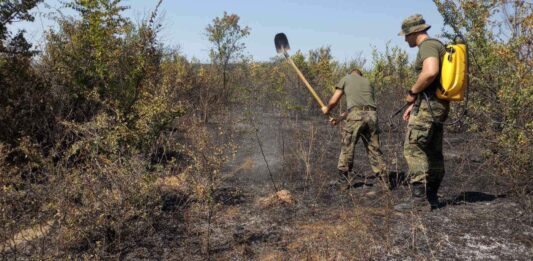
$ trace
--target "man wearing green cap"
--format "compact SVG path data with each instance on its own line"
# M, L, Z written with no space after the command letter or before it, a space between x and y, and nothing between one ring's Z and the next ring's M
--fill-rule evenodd
M442 150L443 132L443 122L447 119L449 108L449 102L436 98L436 92L440 85L440 75L442 58L446 50L441 42L428 36L427 32L430 28L421 15L415 14L405 19L402 24L402 31L398 34L403 36L411 48L418 47L418 52L414 66L418 76L416 83L409 90L405 100L410 104L403 114L403 119L408 122L404 146L404 155L409 168L409 177L411 188L411 197L406 201L395 206L397 211L432 209L438 208L437 192L444 175L444 162Z
M357 182L362 182L366 183L366 179L371 178L379 177L386 182L386 167L380 147L378 125L374 89L369 80L364 77L359 69L355 68L351 68L348 75L342 78L336 86L336 90L326 106L322 108L323 114L328 114L338 103L343 95L346 95L347 111L341 115L341 119L333 119L331 123L335 126L339 120L345 119L345 124L342 129L342 145L337 167L340 175L340 180L342 183L347 182L349 187L353 185ZM353 167L355 146L359 139L363 140L374 175L365 177L365 175L353 173Z

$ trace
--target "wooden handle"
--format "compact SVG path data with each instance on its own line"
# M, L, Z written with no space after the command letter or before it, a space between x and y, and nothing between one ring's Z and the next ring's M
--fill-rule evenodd
M293 67L297 73L299 77L304 83L309 91L321 107L321 108L325 106L321 99L320 98L317 94L312 87L305 78L304 76L295 64L290 57L287 56L287 58L289 62Z

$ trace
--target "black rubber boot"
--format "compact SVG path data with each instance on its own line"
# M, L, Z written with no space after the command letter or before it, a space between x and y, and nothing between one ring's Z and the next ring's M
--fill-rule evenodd
M409 199L394 206L395 210L400 212L415 211L425 211L431 209L426 198L426 191L425 184L419 183L413 183L411 187L411 196Z
M366 177L360 174L356 174L352 172L348 172L339 170L338 175L338 179L333 183L342 190L346 190L352 188L363 186L366 184Z
M432 211L439 208L440 206L438 198L438 193L439 185L441 184L435 184L428 184L427 187L426 195Z
M406 180L405 173L403 172L398 172L392 171L388 173L387 172L387 177L388 183L391 189L392 190L393 190L399 187L403 184L405 184L405 178Z

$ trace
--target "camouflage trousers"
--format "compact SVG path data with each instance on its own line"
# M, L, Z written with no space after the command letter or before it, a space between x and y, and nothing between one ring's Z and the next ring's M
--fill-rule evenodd
M386 167L381 150L380 149L379 132L376 111L363 111L353 110L348 115L345 121L345 124L342 129L342 145L337 168L342 172L349 172L353 170L354 155L355 147L360 137L364 144L373 172L377 174L382 174L386 172Z
M418 113L412 112L407 126L407 130L404 145L404 156L407 162L409 169L408 175L411 183L421 183L434 186L438 189L445 172L442 146L443 138L443 125L438 122L445 122L448 115L449 107L449 102L434 99L430 101L434 117L433 119L426 100L421 101Z

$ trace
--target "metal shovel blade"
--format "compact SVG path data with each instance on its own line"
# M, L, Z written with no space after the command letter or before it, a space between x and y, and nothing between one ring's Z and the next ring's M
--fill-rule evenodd
M276 49L278 53L283 53L283 54L288 61L290 65L294 68L299 77L304 83L307 88L312 95L320 106L321 108L325 106L321 99L317 94L301 72L296 65L292 60L286 51L290 50L290 46L287 37L284 33L279 33L275 35L274 43L275 42Z
M287 36L283 33L279 33L275 35L275 39L274 40L277 53L284 53L290 50L290 47Z

